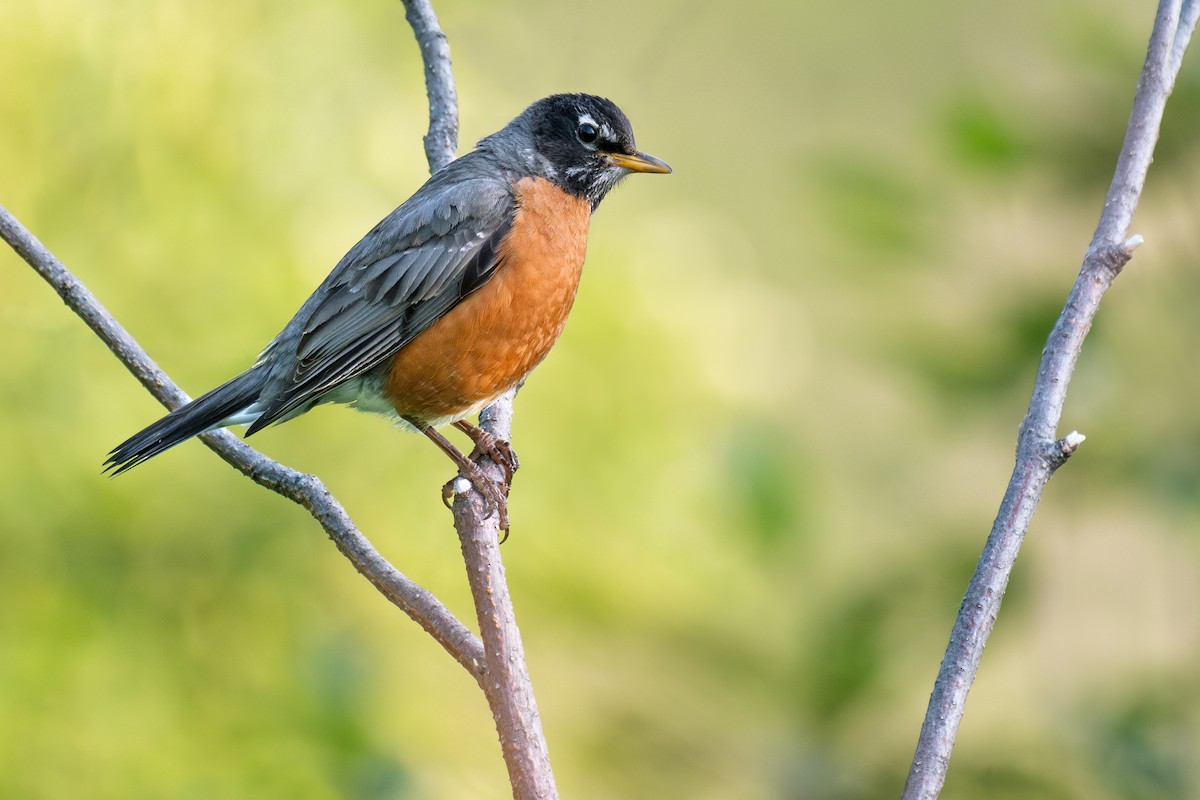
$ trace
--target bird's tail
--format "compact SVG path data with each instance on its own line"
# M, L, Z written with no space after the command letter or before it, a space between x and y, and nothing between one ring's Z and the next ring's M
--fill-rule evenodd
M105 462L105 471L118 475L196 435L217 427L249 421L254 417L243 417L258 398L261 388L261 376L253 369L236 377L177 409L128 439L112 450Z

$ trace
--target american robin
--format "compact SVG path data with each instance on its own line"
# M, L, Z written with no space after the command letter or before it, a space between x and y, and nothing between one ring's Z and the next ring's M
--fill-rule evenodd
M360 240L344 257L248 370L174 411L113 449L105 467L117 475L201 432L237 424L248 424L247 436L269 425L291 419L320 404L339 403L386 415L425 434L455 461L507 524L504 496L516 462L508 447L464 420L522 381L542 360L559 337L574 300L584 258L590 217L606 194L629 173L670 173L667 163L636 150L630 121L612 101L587 94L558 94L535 102L500 131L479 141L476 149L444 167ZM452 423L469 435L480 450L499 462L507 475L503 492L435 428Z

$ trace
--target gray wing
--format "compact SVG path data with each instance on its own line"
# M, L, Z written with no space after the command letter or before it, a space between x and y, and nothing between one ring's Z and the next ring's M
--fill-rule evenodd
M496 252L511 223L516 203L504 182L483 178L463 179L466 156L438 174L355 245L261 356L258 363L271 368L271 376L260 398L262 413L247 431L247 435L310 405L336 386L379 365L490 278L498 265Z

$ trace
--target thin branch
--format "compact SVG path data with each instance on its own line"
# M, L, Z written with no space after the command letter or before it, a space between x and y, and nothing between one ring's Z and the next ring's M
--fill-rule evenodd
M1200 15L1200 3L1195 0L1185 0L1182 5L1178 25L1172 46L1169 74L1177 75L1181 67L1181 62Z
M500 552L499 515L487 513L482 495L467 483L469 490L455 495L454 517L476 610L485 657L485 679L481 683L496 725L514 796L520 800L558 798L557 791ZM425 63L426 86L430 107L430 128L423 141L432 172L452 161L457 148L457 101L447 41L428 0L403 0L408 20L418 40ZM480 413L481 426L499 440L510 441L515 388ZM502 469L485 457L478 463L491 480L503 480Z
M429 592L408 578L383 558L349 518L348 514L318 478L292 470L259 453L225 430L201 435L202 441L230 465L261 485L306 508L321 525L340 551L385 597L416 621L480 682L483 674L483 650L481 642ZM68 269L4 208L0 206L0 236L55 289L70 309L76 312L150 393L170 409L188 401L188 397L155 363L125 329L109 313L92 294Z
M1021 426L1015 467L989 538L968 587L938 674L903 794L904 800L931 800L940 794L971 684L993 626L1020 547L1046 483L1082 442L1083 436L1075 432L1055 440L1069 383L1085 338L1103 296L1142 241L1140 236L1128 237L1128 229L1137 206L1158 135L1164 108L1197 18L1197 1L1189 0L1181 15L1179 0L1161 0L1121 152L1096 232L1063 310L1050 335L1040 365L1028 412Z
M482 684L497 727L514 797L523 800L536 798L549 800L558 796L544 736L501 558L498 515L486 516L482 497L476 491L456 496L454 515L478 617L485 655L486 679ZM507 441L511 432L513 390L481 413L481 425L491 434ZM503 480L503 470L487 458L479 460L480 466L492 480Z
M458 141L458 107L455 83L452 72L448 41L439 24L429 0L403 0L408 20L420 48L424 65L426 89L430 110L430 123L428 131L423 140L427 159L432 171L436 172L455 158Z

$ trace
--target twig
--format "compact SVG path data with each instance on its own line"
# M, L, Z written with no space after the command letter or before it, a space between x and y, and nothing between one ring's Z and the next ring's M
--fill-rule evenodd
M408 20L420 48L424 65L426 89L430 110L430 123L428 132L423 139L427 159L432 171L437 171L455 158L458 141L458 107L455 82L452 73L448 41L439 24L429 0L403 0Z
M520 800L550 799L558 796L543 732L500 553L499 516L488 514L481 494L474 489L455 495L454 517L475 605L485 657L485 679L481 683L496 725L514 796ZM455 85L450 67L449 47L428 0L403 0L408 20L418 40L425 63L426 86L430 107L430 128L424 139L427 157L433 172L453 159L457 146L458 127ZM499 440L510 441L515 389L484 409L480 416L480 425ZM502 479L502 470L488 458L479 460L480 467L493 481Z
M420 625L480 682L483 674L483 648L481 642L429 592L405 576L380 555L318 478L298 472L265 457L225 430L201 435L202 441L228 463L259 484L306 508L318 521L345 557L388 599ZM44 278L154 397L171 409L189 400L187 396L155 363L125 329L109 313L94 296L68 269L4 208L0 206L0 236Z
M993 626L1020 547L1046 483L1084 439L1077 431L1055 440L1069 383L1083 342L1103 296L1142 241L1140 236L1127 236L1153 154L1164 109L1197 18L1199 0L1187 0L1181 13L1180 0L1161 0L1124 141L1100 220L1079 274L1044 349L1028 412L1019 431L1016 463L994 525L968 587L938 674L903 794L903 800L932 800L941 791L968 693Z
M458 495L454 506L455 520L476 608L485 653L486 679L482 684L496 724L514 796L520 800L558 797L545 740L501 559L497 515L485 516L483 498L476 492ZM481 413L481 426L494 435L507 440L511 429L511 413L514 390ZM489 459L481 459L480 466L493 481L503 479L502 470Z

